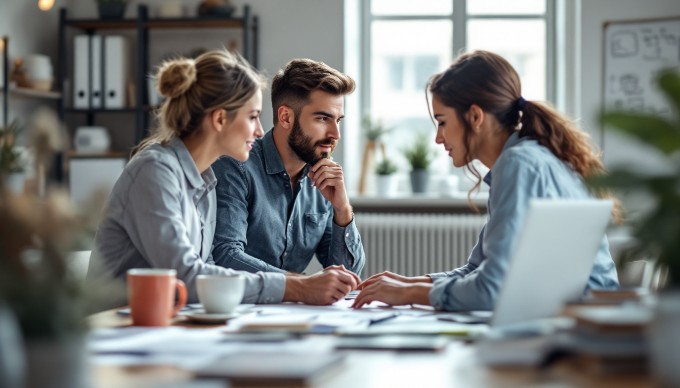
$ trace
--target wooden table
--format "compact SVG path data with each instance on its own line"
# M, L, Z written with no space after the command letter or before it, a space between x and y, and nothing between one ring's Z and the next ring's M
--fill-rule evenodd
M404 353L381 351L348 351L344 367L328 378L323 380L322 387L366 387L500 387L533 386L624 387L644 387L653 386L653 380L647 375L638 375L596 376L585 372L583 367L574 360L565 360L546 370L537 370L533 368L491 368L481 365L476 358L473 344L467 344L461 341L454 341L444 351L436 353ZM173 367L146 366L133 367L92 366L92 378L93 386L102 388L115 387L134 387L163 386L167 383L189 382L193 377L192 373ZM131 324L130 318L117 316L114 309L90 316L90 324L95 328L127 326ZM197 325L187 322L184 317L178 317L174 321L173 325L202 329L216 327L213 325Z

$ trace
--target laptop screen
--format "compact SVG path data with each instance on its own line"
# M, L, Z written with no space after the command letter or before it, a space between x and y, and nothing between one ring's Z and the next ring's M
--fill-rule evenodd
M612 201L591 199L579 200L535 199L530 201L523 225L517 237L508 268L497 299L491 323L493 327L503 326L551 316L558 313L566 301L576 299L583 294L607 226L609 222L613 205Z

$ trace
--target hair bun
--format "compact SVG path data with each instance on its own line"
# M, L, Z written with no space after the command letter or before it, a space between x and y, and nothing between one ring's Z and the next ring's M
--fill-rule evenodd
M197 72L194 60L183 58L164 62L160 67L156 79L158 90L163 97L170 98L175 98L185 93L197 80Z

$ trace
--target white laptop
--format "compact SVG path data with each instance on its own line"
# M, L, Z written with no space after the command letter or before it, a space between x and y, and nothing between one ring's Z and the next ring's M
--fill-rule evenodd
M490 321L491 326L495 328L511 327L526 322L556 315L567 301L577 299L583 294L603 237L610 219L613 203L609 200L573 200L538 199L531 200L503 282ZM463 322L482 321L485 314L478 312L471 312L467 320L463 314L456 320ZM450 315L455 321L457 312Z

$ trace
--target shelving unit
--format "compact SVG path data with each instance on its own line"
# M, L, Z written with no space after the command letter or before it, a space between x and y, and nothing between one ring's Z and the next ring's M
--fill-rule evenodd
M35 89L20 87L13 87L10 85L9 74L9 39L6 35L1 38L0 46L2 54L3 71L1 75L3 81L0 90L2 92L3 100L2 104L3 120L3 126L7 126L8 124L9 107L10 99L15 98L39 99L58 100L62 98L61 92L49 91L43 91Z
M257 55L258 22L257 17L252 16L249 5L243 6L242 17L218 18L150 18L147 6L139 5L136 19L107 20L91 19L68 19L66 9L60 10L59 35L59 52L57 82L60 90L64 89L64 83L67 77L67 66L68 50L66 29L71 28L83 31L89 35L104 31L127 30L134 30L137 43L137 49L133 56L135 67L135 107L119 109L96 108L92 109L78 109L66 106L64 97L60 101L60 108L61 114L85 114L87 125L95 125L96 115L102 113L117 113L135 114L135 142L139 142L145 135L145 131L149 125L151 112L156 108L149 104L149 100L146 77L150 70L149 55L150 38L148 33L152 30L169 29L237 29L242 31L242 55L256 68L258 60Z
M22 97L27 98L37 98L58 100L58 99L62 98L62 94L60 92L50 91L43 91L34 89L19 87L15 87L9 89L10 96Z
M63 97L61 92L57 91L43 91L35 89L21 87L11 86L9 74L10 68L9 41L9 37L3 36L0 43L2 54L3 70L1 76L3 81L1 89L2 97L3 126L7 127L9 120L9 112L10 100L17 98L22 99L35 99L50 100L56 102L59 119L63 121L63 110L61 109ZM63 172L60 167L56 167L51 173L52 177L58 181L63 181ZM61 166L63 158L61 154L56 154L55 166Z

